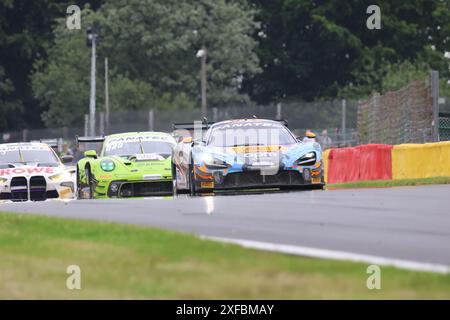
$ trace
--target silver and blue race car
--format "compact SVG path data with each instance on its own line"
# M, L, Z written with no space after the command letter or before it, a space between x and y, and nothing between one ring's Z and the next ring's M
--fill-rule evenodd
M197 139L192 138L193 125L181 124L175 124L174 129L183 129L183 133L173 153L173 173L175 189L179 192L188 192L192 194L207 193L224 190L273 188L284 189L298 188L317 189L324 189L324 176L322 156L322 151L319 143L312 141L304 142L294 136L287 126L287 122L261 119L241 119L224 121L213 124L196 126L197 130L206 129L206 133L194 133Z

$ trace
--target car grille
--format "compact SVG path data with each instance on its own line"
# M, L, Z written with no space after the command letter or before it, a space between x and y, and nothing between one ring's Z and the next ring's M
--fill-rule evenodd
M172 181L163 181L159 182L138 182L122 183L119 193L119 197L127 198L128 197L142 197L160 195L167 195L173 193L173 185Z
M25 177L16 177L12 178L10 188L11 186L11 193L1 193L0 198L4 200L11 200L16 202L32 200L30 201L44 201L48 199L55 198L59 198L59 193L55 190L47 191L47 185L45 177L41 176L32 176L29 180Z
M262 175L260 171L246 171L248 172L232 173L224 176L223 184L217 187L227 188L246 187L269 187L295 185L300 185L304 183L303 179L300 173L296 171L279 171L278 173L271 175Z
M13 177L11 181L11 200L16 201L27 201L28 199L28 182L26 178L24 177Z
M45 178L41 176L35 176L30 178L30 200L35 201L41 201L46 200L46 192L47 186Z

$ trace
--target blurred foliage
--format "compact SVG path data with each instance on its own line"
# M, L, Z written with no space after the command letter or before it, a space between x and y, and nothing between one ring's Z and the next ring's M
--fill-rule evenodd
M12 0L1 0L0 5L0 127L0 132L17 128L31 128L42 127L41 114L49 105L41 107L33 96L30 77L34 62L38 57L46 58L46 51L51 45L54 38L52 32L56 17L57 19L66 16L66 8L72 4L79 4L85 1L45 0L34 1ZM92 0L91 4L93 8L97 8L102 0Z
M208 53L208 100L210 106L238 101L248 101L248 96L238 93L238 84L233 80L243 76L243 73L252 74L258 72L256 53L253 53L255 42L249 35L256 26L252 18L252 11L238 1L213 0L195 1L158 1L146 2L135 0L128 1L114 0L107 3L99 10L94 12L87 7L82 12L83 28L95 23L99 24L101 39L98 52L97 92L99 111L103 106L103 58L108 57L111 70L110 77L110 92L111 110L117 111L156 108L193 108L198 105L200 60L196 56L197 51L205 45ZM85 30L66 30L63 19L59 19L54 31L55 44L48 50L48 59L39 59L35 65L35 72L32 77L34 93L43 106L49 107L43 116L47 126L67 126L83 123L83 114L87 112L89 93L90 48L85 45Z
M368 30L365 23L369 15L365 10L374 2L366 0L340 0L322 1L294 0L249 0L260 11L255 19L261 23L260 29L256 31L255 38L260 39L257 49L263 72L253 77L248 77L244 83L245 90L253 99L264 104L269 101L333 99L337 97L354 98L365 97L373 91L383 91L383 79L388 71L404 61L419 62L419 69L423 64L440 71L442 78L449 79L449 60L445 61L444 52L450 50L450 0L431 1L427 0L403 1L392 1L382 0L375 2L381 8L381 30Z
M320 1L298 0L95 0L82 10L82 30L69 31L65 27L66 8L70 4L83 5L84 1L43 0L37 1L3 0L0 6L0 131L47 126L81 126L89 104L90 51L85 42L85 28L96 21L100 24L102 39L98 50L97 91L98 110L103 110L103 60L109 57L111 110L159 108L194 108L200 105L200 61L195 54L203 45L208 51L208 102L210 106L269 104L284 101L310 101L340 98L357 99L366 97L373 92L383 92L401 87L411 79L424 76L432 69L439 70L441 78L441 95L450 95L449 59L444 58L444 52L450 51L450 0L376 1L381 9L381 30L367 30L367 7L373 3L368 0L338 0Z

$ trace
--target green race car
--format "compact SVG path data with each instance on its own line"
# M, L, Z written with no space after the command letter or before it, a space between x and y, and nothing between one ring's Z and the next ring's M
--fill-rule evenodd
M171 195L173 191L171 160L172 150L175 144L173 137L167 133L153 132L136 132L111 135L104 137L77 137L78 143L103 143L99 156L95 150L86 151L83 158L77 163L77 186L79 199L89 199L124 198Z

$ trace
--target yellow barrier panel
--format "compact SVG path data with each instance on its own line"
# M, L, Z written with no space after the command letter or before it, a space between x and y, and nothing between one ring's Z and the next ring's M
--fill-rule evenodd
M323 159L324 173L324 178L326 184L328 180L328 164L329 154L331 149L326 149L328 150L324 151L322 155Z
M450 142L441 142L437 143L415 144L406 144L394 146L392 150L392 163L393 179L407 179L424 178L444 176L450 176Z

